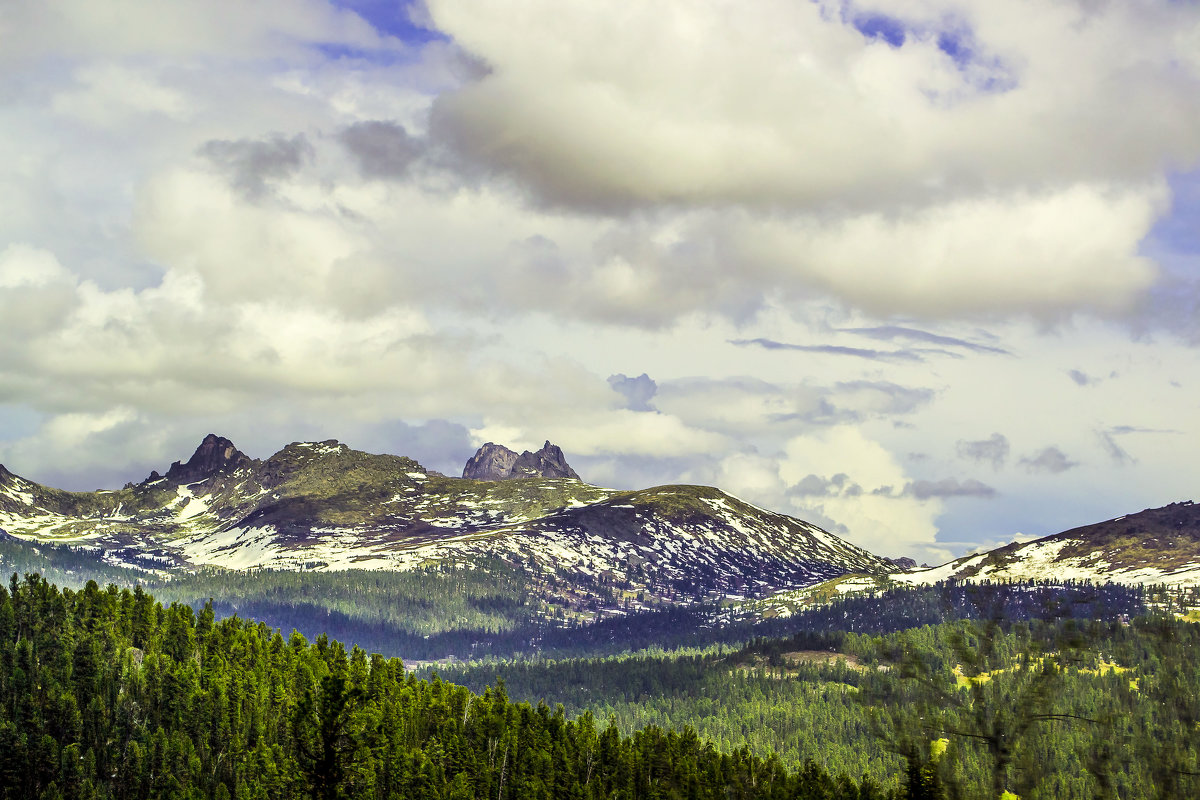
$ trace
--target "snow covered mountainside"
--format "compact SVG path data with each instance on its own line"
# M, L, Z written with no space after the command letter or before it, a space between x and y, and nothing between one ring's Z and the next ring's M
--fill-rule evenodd
M359 452L335 441L292 443L263 462L245 456L228 440L210 434L189 461L119 490L76 493L43 487L0 468L0 530L21 540L62 544L91 552L107 563L172 574L206 565L235 569L331 570L354 569L403 570L443 563L482 564L499 559L537 577L538 584L561 599L583 592L593 607L636 608L648 603L686 601L716 596L741 596L809 585L852 571L883 575L891 564L804 521L763 510L710 487L678 485L635 491L606 490L571 478L523 477L500 481L451 478L427 470L410 458Z
M991 551L961 558L935 568L894 574L890 577L898 582L928 584L952 578L965 581L1040 580L1084 580L1133 584L1164 584L1184 587L1200 585L1200 507L1187 501L1119 517L1024 543L1013 543Z

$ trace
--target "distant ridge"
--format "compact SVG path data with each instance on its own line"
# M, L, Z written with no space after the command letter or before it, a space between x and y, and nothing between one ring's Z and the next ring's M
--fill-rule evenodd
M898 581L909 583L931 583L948 579L969 581L1042 580L1072 580L1137 584L1167 584L1179 586L1200 586L1200 507L1188 500L1118 517L1023 543L1012 543L987 552L966 556L935 568L911 571L891 576Z

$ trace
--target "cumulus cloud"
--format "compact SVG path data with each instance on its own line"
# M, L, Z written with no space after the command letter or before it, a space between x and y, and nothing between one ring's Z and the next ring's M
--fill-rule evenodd
M1021 458L1019 463L1031 472L1045 472L1056 474L1064 472L1074 467L1078 466L1078 462L1071 460L1058 448L1054 446L1048 446L1037 453Z
M1190 87L1199 71L1180 31L1198 29L1196 11L1177 5L1148 16L1116 4L1075 8L1042 0L1036 9L936 3L886 10L902 33L894 43L863 33L859 13L835 13L819 4L754 3L735 14L723 7L664 2L615 16L603 3L574 3L569 11L544 1L502 10L485 3L429 3L433 21L489 66L486 75L436 99L431 128L468 167L506 177L541 203L614 216L645 208L710 208L714 217L687 237L736 261L752 294L772 286L801 297L820 289L868 311L933 317L1030 311L1049 318L1082 308L1105 314L1129 312L1159 276L1137 247L1166 207L1165 168L1200 157L1193 131L1200 118L1200 101ZM609 268L608 286L634 286L639 297L659 287L654 278L661 266L643 261Z
M1154 182L1131 187L1115 184L1076 184L1050 190L951 199L919 209L894 213L874 212L848 216L834 222L817 218L742 218L733 232L729 249L794 290L815 286L875 313L909 313L933 317L984 312L1028 312L1052 317L1067 309L1086 308L1107 314L1130 311L1158 276L1154 264L1136 249L1165 205L1165 186Z
M956 448L959 457L979 462L991 462L993 468L998 469L1005 463L1010 451L1010 445L1007 437L999 433L994 433L988 439L971 441L965 440L958 441Z
M835 529L852 541L875 552L893 555L910 555L925 560L944 559L948 552L936 544L936 520L943 508L941 496L935 494L919 497L913 493L896 495L891 489L911 482L893 454L852 426L836 426L815 434L796 437L788 441L778 472L791 491L790 501L796 515L806 519L833 522Z
M663 2L615 16L604 3L575 3L568 11L545 0L510 9L479 2L429 2L433 21L491 67L485 78L438 99L434 125L467 157L518 177L540 196L555 203L607 207L660 202L811 204L871 202L949 186L1038 183L1049 175L1074 180L1163 163L1164 155L1193 156L1197 147L1186 126L1200 115L1200 104L1176 74L1196 67L1175 27L1195 29L1195 14L1182 7L1153 16L1110 4L1084 12L1041 1L1035 11L970 3L969 16L935 3L891 13L912 31L900 48L861 33L852 20L816 4L781 5L755 2L734 12L724 6ZM945 47L944 33L996 54L1018 74L1004 92L976 79ZM1155 113L1131 114L1121 100L1150 112L1142 89L1155 92L1154 109L1170 97L1181 110L1162 128ZM1117 34L1144 69L1132 73L1110 55ZM1110 157L1131 139L1137 145L1114 166ZM1025 35L1033 18L1038 36Z

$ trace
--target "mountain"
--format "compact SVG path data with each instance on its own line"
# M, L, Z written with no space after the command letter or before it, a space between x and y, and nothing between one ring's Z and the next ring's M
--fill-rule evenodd
M578 475L568 464L560 448L546 441L542 448L535 453L526 450L519 455L509 448L489 442L483 445L464 467L462 477L466 479L483 480L506 480L533 477L580 479Z
M1072 580L1108 581L1133 584L1165 584L1179 586L1200 586L1200 506L1184 501L1073 529L1025 543L1013 543L984 553L967 556L935 568L912 571L890 576L896 581L908 583L931 583L952 578L967 581L994 580Z
M119 490L76 493L41 486L0 468L0 528L12 537L33 542L63 544L92 553L108 565L129 566L164 574L211 566L233 569L330 570L358 569L403 570L446 564L481 565L498 561L527 573L532 591L560 609L592 615L723 596L755 595L812 584L850 572L886 573L891 564L806 522L759 508L711 487L678 485L627 492L602 488L578 481L559 448L547 443L540 451L516 456L501 479L450 478L428 470L408 457L362 453L334 440L292 443L262 462L245 456L227 439L210 434L187 461ZM508 459L492 444L470 461L485 470Z

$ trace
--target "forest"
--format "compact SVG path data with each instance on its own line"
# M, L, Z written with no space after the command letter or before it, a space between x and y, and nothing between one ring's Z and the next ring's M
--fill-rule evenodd
M1195 797L1200 789L1200 676L1191 665L1200 630L1163 608L1169 594L1086 586L938 587L937 592L901 590L873 608L877 631L837 629L819 609L790 636L759 636L735 647L705 643L690 650L633 652L603 658L480 662L419 676L394 659L318 635L313 640L235 616L219 619L211 605L161 604L140 587L59 589L34 573L0 588L0 798L750 798L1146 798ZM837 608L842 622L866 621L868 597ZM921 621L930 608L941 608L947 621Z

